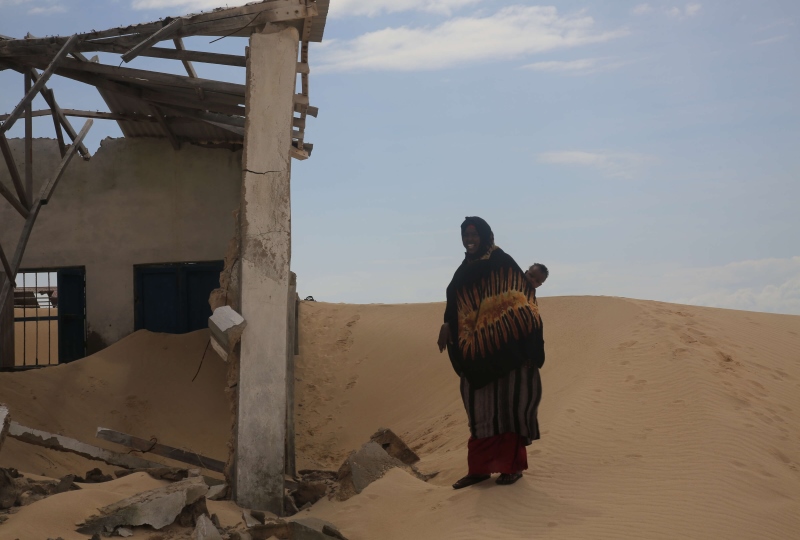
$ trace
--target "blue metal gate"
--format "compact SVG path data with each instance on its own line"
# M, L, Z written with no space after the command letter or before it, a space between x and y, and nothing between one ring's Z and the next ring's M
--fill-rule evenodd
M134 266L134 330L145 329L155 332L172 333L180 334L206 328L211 311L208 302L211 291L219 287L219 275L224 265L223 261L177 263L138 265Z

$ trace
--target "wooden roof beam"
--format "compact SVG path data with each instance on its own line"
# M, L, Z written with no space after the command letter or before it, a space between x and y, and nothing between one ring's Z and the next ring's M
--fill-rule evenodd
M29 208L25 188L20 175L19 170L11 152L5 133L0 132L0 147L8 169L20 203L24 209ZM11 204L17 208L17 202L11 200L8 196L4 194Z
M176 18L148 37L137 45L121 56L122 60L127 64L137 56L160 41L168 39L175 35L178 30L183 26L184 18Z
M25 96L14 109L0 128L0 132L6 133L21 115L26 107L45 85L47 81L61 62L65 60L68 53L70 53L75 44L79 39L77 35L72 35L59 52L48 65Z

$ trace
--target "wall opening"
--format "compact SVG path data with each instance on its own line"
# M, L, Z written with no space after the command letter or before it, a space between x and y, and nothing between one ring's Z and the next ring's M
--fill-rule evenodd
M69 267L65 268L48 268L22 269L18 272L13 304L15 356L14 369L36 368L70 362L86 356L86 292L85 267Z
M219 286L219 277L224 265L223 261L209 261L205 262L190 262L134 265L134 330L144 329L155 332L182 334L208 327L208 319L211 315L209 300L210 293Z

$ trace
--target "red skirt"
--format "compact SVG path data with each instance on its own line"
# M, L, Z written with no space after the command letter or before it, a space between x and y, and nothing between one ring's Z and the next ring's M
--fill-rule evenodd
M468 466L470 475L482 475L495 473L512 474L528 469L527 456L525 438L513 432L508 432L484 438L477 438L471 437L468 442Z

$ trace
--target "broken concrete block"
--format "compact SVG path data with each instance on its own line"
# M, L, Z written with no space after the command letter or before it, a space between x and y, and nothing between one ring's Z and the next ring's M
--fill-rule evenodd
M251 515L250 511L246 509L242 511L242 516L244 523L247 528L251 528L264 523L263 521L260 521L252 515Z
M228 356L239 341L246 326L246 322L243 317L229 306L225 305L215 309L211 317L209 317L209 327L211 335L211 342L212 346L222 359L227 361Z
M360 492L371 483L383 477L386 471L394 467L407 468L401 461L391 456L377 443L370 441L359 450L351 453L339 469L339 476L340 488L336 495L339 500L345 500Z
M200 515L197 520L197 524L191 536L192 540L222 540L222 537L216 527L207 515Z
M116 529L115 534L116 535L122 537L130 537L134 534L132 530L127 528L119 527L121 528Z
M104 474L101 469L95 468L91 470L86 472L84 483L101 483L110 481L114 479L111 475Z
M0 404L0 449L2 448L4 440L8 432L10 420L10 414L8 408L4 404Z
M408 465L412 465L420 460L419 456L405 444L405 442L391 430L386 428L381 428L369 439L380 445L389 455L398 459L402 462Z
M219 500L224 499L227 494L228 488L227 484L222 484L215 485L210 487L205 497L209 500Z
M149 525L156 529L160 529L174 522L185 508L194 504L204 497L208 489L202 478L187 478L187 479L159 488L141 493L100 509L98 515L93 515L80 525L77 531L84 534L93 534L112 530L120 526L132 526Z

